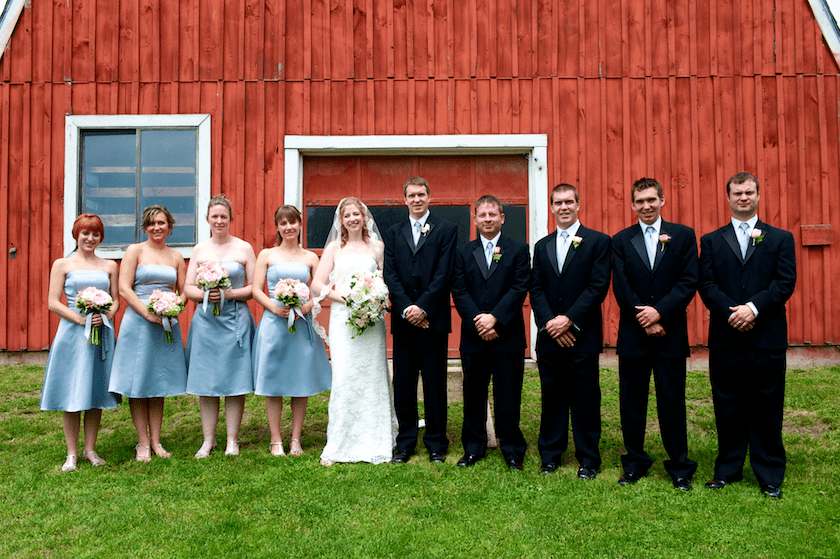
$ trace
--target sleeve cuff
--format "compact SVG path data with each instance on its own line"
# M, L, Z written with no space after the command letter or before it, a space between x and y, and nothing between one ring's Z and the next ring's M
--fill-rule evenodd
M746 303L746 307L747 306L751 309L755 316L757 318L759 314L758 310L754 304L754 303L750 301Z

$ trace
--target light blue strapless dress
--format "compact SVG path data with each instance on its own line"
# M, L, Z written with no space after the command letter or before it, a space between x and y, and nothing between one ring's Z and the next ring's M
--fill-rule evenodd
M254 386L252 373L251 352L255 328L253 317L246 303L234 300L226 300L219 316L212 316L213 304L208 302L206 313L202 308L204 304L199 302L191 322L186 349L186 356L188 372L187 393L202 396L236 396L254 392ZM224 261L222 265L228 270L232 288L245 287L246 277L245 266L241 263Z
M172 325L173 343L164 342L164 329L162 325L149 322L129 307L124 314L120 330L119 342L116 348L109 390L131 398L141 398L164 397L184 394L186 390L187 374L180 324ZM134 291L145 305L153 290L172 291L177 279L177 269L164 265L140 265L135 270Z
M101 345L91 346L84 335L84 326L61 318L47 361L40 405L41 409L74 412L92 409L115 409L120 401L120 396L108 391L115 341L115 332L104 325L100 327ZM78 270L66 273L64 288L68 307L76 311L75 303L78 292L91 286L110 293L110 277L107 272L99 270Z
M329 389L331 384L331 370L323 341L314 330L311 313L296 320L297 332L288 333L287 320L266 311L262 317L254 340L253 355L253 371L255 382L255 393L262 396L308 397ZM282 262L270 266L267 272L268 293L271 297L278 281L289 278L309 282L310 271L308 266L302 263Z

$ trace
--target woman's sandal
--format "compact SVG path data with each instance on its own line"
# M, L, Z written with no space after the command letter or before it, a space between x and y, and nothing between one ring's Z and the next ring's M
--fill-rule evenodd
M202 445L198 451L194 455L196 459L203 459L208 457L212 451L216 448L217 444L215 441L203 441Z
M269 449L270 454L274 456L284 456L283 444L281 440L280 442L270 442ZM277 445L279 452L275 453L276 452L272 452L272 447L273 445Z
M292 438L291 441L289 455L294 456L302 456L303 452L300 440Z
M139 462L147 463L151 462L151 455L150 446L142 445L138 443L135 447L136 457L135 455L135 460ZM145 449L146 452L144 456L141 453L141 449Z
M160 458L166 459L171 457L171 453L165 450L165 449L161 443L152 443L151 446L154 451L155 455Z
M238 440L227 440L226 450L225 451L225 455L230 456L239 456L239 445Z
M62 466L60 471L65 472L75 471L77 468L77 455L67 455L65 463Z
M83 453L83 457L90 462L92 466L96 467L105 465L106 461L99 456L94 449L90 451L86 451Z

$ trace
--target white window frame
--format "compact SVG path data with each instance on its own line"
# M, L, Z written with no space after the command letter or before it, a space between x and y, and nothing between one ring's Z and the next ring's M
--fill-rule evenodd
M508 135L409 135L364 136L284 136L284 203L297 206L304 214L306 210L303 197L303 157L308 156L445 155L475 155L522 154L528 157L528 231L530 248L532 255L536 242L548 233L547 225L549 216L547 151L548 137L544 134L512 134ZM535 353L537 330L532 311L531 316L531 349Z
M197 135L196 203L196 214L195 223L197 243L210 238L210 226L200 213L200 208L206 207L210 200L211 180L211 120L209 114L189 114L187 115L66 115L65 120L65 153L64 216L63 254L67 254L75 248L76 243L72 236L72 226L78 214L79 172L81 141L82 131L97 130L167 127L196 127ZM102 248L97 250L97 254L103 258L118 259L123 258L125 249ZM186 258L190 258L193 247L172 247Z

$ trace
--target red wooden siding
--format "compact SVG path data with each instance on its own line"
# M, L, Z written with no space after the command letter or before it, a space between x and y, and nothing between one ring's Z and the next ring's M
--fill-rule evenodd
M234 231L261 249L272 230L271 215L283 196L283 135L543 133L549 137L548 181L578 183L582 192L582 221L611 235L633 221L626 190L640 176L656 176L666 188L665 218L693 226L701 235L723 224L729 215L722 191L725 179L740 169L755 172L761 180L760 218L794 232L800 280L789 306L790 342L797 344L840 343L840 284L830 279L840 268L836 244L803 244L801 225L840 225L840 123L838 119L838 68L822 38L806 0L654 0L638 1L530 0L302 0L146 0L51 2L36 0L28 4L0 63L0 272L0 349L46 349L58 322L45 305L49 264L61 254L65 114L141 114L208 113L212 115L212 191L226 193L235 201ZM705 342L706 311L697 300L690 309L692 343ZM607 342L616 342L615 306L607 300Z

